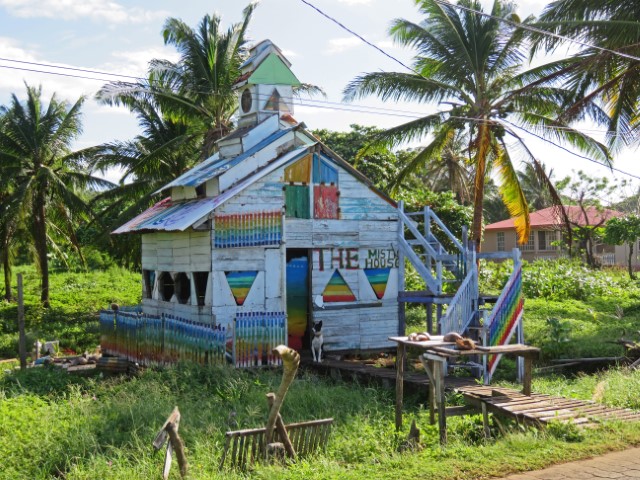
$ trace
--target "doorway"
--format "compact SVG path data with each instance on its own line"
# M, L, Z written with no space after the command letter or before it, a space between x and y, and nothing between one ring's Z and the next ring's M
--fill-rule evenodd
M309 314L309 251L306 249L286 249L286 288L287 292L286 304L288 323L288 346L300 352L304 346L305 340L305 333L307 329Z

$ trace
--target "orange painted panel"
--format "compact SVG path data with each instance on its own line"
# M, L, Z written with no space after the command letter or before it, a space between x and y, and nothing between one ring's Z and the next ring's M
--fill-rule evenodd
M312 162L312 154L310 154L285 169L285 183L293 182L296 183L310 183L310 177Z

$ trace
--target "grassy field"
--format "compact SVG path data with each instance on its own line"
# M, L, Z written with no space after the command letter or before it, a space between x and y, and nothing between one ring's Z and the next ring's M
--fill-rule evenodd
M139 378L85 379L70 377L50 369L36 369L0 378L0 456L3 460L0 479L141 479L158 478L163 456L153 453L150 441L175 404L180 407L182 415L180 430L186 444L192 479L243 478L242 473L218 470L225 432L229 427L229 413L234 410L239 428L262 426L267 413L264 394L277 388L281 374L267 371L252 372L179 366L161 371L147 371ZM562 427L547 431L527 430L508 424L506 437L494 428L495 439L483 441L481 416L449 418L449 444L445 449L438 446L436 429L428 424L428 414L419 402L409 403L405 422L416 419L422 431L423 449L415 452L397 453L400 440L394 435L393 398L389 392L356 384L333 382L304 373L294 382L281 413L287 422L332 416L336 422L326 453L286 468L259 466L250 472L250 478L326 479L401 478L441 479L484 478L542 467L551 463L579 458L640 443L640 428L632 424L612 424L582 433ZM640 386L640 373L612 372L592 380L578 379L572 384L558 380L536 380L535 389L592 399L594 390L602 393L608 404L638 407L638 399L628 395L624 381Z
M609 424L584 432L558 425L543 431L506 423L506 435L493 426L493 440L483 440L481 416L448 418L449 442L446 448L439 447L436 429L429 424L424 397L407 398L404 433L414 418L422 431L422 449L399 454L398 448L404 438L394 433L393 392L358 384L337 382L302 372L289 392L282 413L287 422L334 416L335 424L326 453L284 468L259 466L247 473L218 470L226 430L237 427L228 422L232 411L238 428L263 426L267 412L264 394L277 388L281 377L279 371L247 371L181 365L161 371L146 370L139 378L76 378L45 367L11 374L0 373L0 479L157 479L164 458L150 447L155 433L176 404L183 414L180 430L185 441L193 479L238 478L336 479L418 478L425 479L483 479L536 468L640 444L639 424ZM619 355L622 349L612 342L624 332L631 338L640 327L640 288L621 272L589 272L574 264L541 264L525 266L526 340L542 347L546 360L555 357ZM95 312L111 303L134 304L140 300L139 275L118 269L85 274L59 273L52 276L52 307L48 312L37 307L37 275L28 267L25 272L28 327L34 337L60 338L63 347L82 350L96 344ZM534 391L603 402L609 405L640 409L640 372L613 369L607 372L566 378L561 376L534 376ZM0 354L11 355L15 341L15 305L0 304ZM507 265L483 268L483 292L497 291L510 272ZM421 329L420 310L412 310L413 329ZM509 380L511 372L506 362L500 377ZM452 395L452 405L460 400Z
M105 271L94 271L77 273L67 272L55 272L50 275L51 307L44 310L39 304L39 290L40 282L38 274L33 266L15 267L14 273L23 273L25 312L25 320L29 346L36 338L49 340L60 339L61 348L79 352L96 347L99 343L97 313L100 309L107 308L113 302L123 305L137 305L141 298L141 278L139 273L131 272L125 269L113 267ZM8 358L17 356L18 341L17 326L17 305L0 300L0 358ZM12 292L17 295L15 285Z

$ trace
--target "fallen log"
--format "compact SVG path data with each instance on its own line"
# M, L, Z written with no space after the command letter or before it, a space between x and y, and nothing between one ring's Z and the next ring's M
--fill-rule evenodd
M551 363L557 364L576 363L597 363L616 362L620 362L628 359L624 356L619 356L617 357L586 357L582 358L562 359L552 359Z

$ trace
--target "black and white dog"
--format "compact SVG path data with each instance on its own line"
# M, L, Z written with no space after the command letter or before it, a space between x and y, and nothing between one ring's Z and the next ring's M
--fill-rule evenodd
M311 349L314 362L320 363L322 361L322 357L323 337L321 329L322 329L322 321L314 323L312 330L312 336Z

